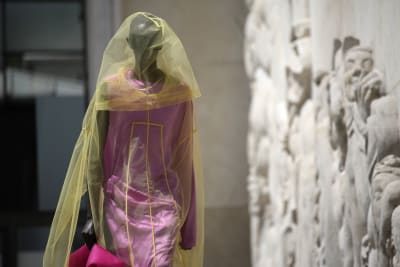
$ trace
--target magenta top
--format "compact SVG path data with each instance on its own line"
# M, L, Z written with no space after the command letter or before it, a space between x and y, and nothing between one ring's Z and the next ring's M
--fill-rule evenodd
M180 246L185 249L189 249L196 245L195 190L193 172L191 177L178 177L178 173L170 163L172 159L175 147L179 145L179 138L185 113L192 103L186 102L177 104L147 111L110 111L108 131L104 150L105 200L106 219L111 233L116 254L129 266L141 267L148 266L156 261L158 266L170 266L168 265L160 265L160 261L166 264L172 261L174 246L180 230L182 240ZM180 179L192 179L191 198L188 214L184 222L180 221L181 203L181 196ZM155 84L146 92L151 93L157 92L161 88L161 84ZM144 87L139 81L131 80L137 86L138 84Z

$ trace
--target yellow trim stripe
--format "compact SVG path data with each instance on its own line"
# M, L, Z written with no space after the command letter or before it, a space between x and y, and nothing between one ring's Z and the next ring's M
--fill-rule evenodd
M162 161L164 173L164 178L165 176L166 184L170 195L174 200L174 196L170 187L169 182L165 161L164 146L163 138L164 134L163 127L161 127L161 135L160 137L161 147ZM179 211L175 200L174 202L175 209L178 215Z
M132 144L134 129L135 125L133 123L131 126L130 141L129 140L128 154L128 162L126 171L126 175L125 196L125 209L126 225L126 229L128 241L130 263L132 267L134 266L134 255L132 249L132 244L129 231L129 227L128 208L128 194L129 184L130 168L131 158L132 152L131 154L133 144Z
M148 196L149 206L150 219L152 230L153 254L154 266L155 267L157 266L156 259L156 253L155 236L153 220L152 212L151 199L151 190L150 186L149 169L149 162L148 158L149 158L148 152L149 148L149 142L150 122L150 112L151 111L147 110L147 122L146 143L146 176L147 186L149 197Z

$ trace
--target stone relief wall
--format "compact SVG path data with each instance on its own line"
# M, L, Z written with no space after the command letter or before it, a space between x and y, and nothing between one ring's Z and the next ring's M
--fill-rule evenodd
M245 28L245 45L244 58L252 96L249 115L248 154L249 167L248 184L251 231L252 265L256 267L328 266L332 267L391 266L400 266L400 119L398 115L400 104L400 36L395 25L400 25L400 0L377 1L367 0L246 0L249 10Z

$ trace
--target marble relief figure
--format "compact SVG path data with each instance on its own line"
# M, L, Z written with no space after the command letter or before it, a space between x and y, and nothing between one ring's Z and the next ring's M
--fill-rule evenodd
M296 230L293 234L297 240L304 240L300 242L293 241L296 245L293 257L297 262L291 266L313 266L314 254L316 254L316 246L314 246L316 237L316 227L315 212L317 208L317 181L314 150L315 130L314 120L309 118L314 118L314 106L311 99L311 46L310 25L309 20L305 19L296 23L292 27L291 48L292 56L286 69L287 81L287 98L289 118L288 145L288 150L292 163L293 168L291 180L295 188L293 202L291 229Z
M360 253L362 245L362 241L367 232L367 216L370 202L369 185L367 169L367 147L368 143L367 134L367 119L370 115L371 103L383 95L384 91L382 75L378 70L374 68L374 62L372 56L372 50L366 47L358 46L354 46L345 52L344 59L343 75L344 81L344 117L347 133L347 148L346 165L345 170L347 175L346 184L345 200L346 206L344 216L345 226L350 230L346 233L351 233L351 242L353 266L361 266L361 258Z
M280 250L277 243L279 238L266 232L272 229L277 232L278 226L274 221L274 210L279 210L281 195L270 191L271 184L270 177L270 172L274 172L275 168L270 169L270 155L275 148L271 145L272 137L275 133L274 125L276 118L276 103L278 100L276 94L277 89L271 77L271 56L272 48L275 43L275 33L273 30L274 19L268 14L264 14L267 10L265 1L259 0L248 1L248 5L252 7L252 11L249 15L246 22L246 37L244 58L246 71L251 80L251 88L252 100L250 105L249 120L249 125L250 129L247 139L249 170L249 174L247 178L249 195L250 233L251 244L254 248L252 251L252 260L253 264L258 264L258 262L265 262L264 256L274 265L280 260ZM261 244L269 244L270 248L264 249L269 252L267 256L261 254Z
M344 42L337 39L333 41L332 64L332 69L328 71L322 71L316 72L314 80L315 86L314 101L316 112L315 120L316 120L315 149L318 180L319 202L317 214L318 222L316 226L319 229L317 237L318 255L318 266L351 266L352 259L350 251L351 239L345 239L341 233L349 230L344 223L343 216L345 204L344 197L345 182L347 177L344 167L346 159L347 149L347 138L344 120L342 67Z
M397 224L392 222L392 214L399 204L400 189L399 185L400 173L400 133L397 125L398 117L397 102L395 96L391 94L385 96L374 102L371 106L371 114L367 121L368 141L368 167L369 173L368 178L371 184L370 189L371 200L368 217L368 238L371 249L368 260L371 266L392 266L396 259L394 256L395 246L393 237L397 232L393 226Z

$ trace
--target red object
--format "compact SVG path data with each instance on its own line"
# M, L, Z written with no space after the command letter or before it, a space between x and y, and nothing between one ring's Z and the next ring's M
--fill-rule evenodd
M86 245L83 246L71 254L69 260L69 267L123 267L125 266L124 262L114 255L108 251L96 244L95 244L90 251Z

